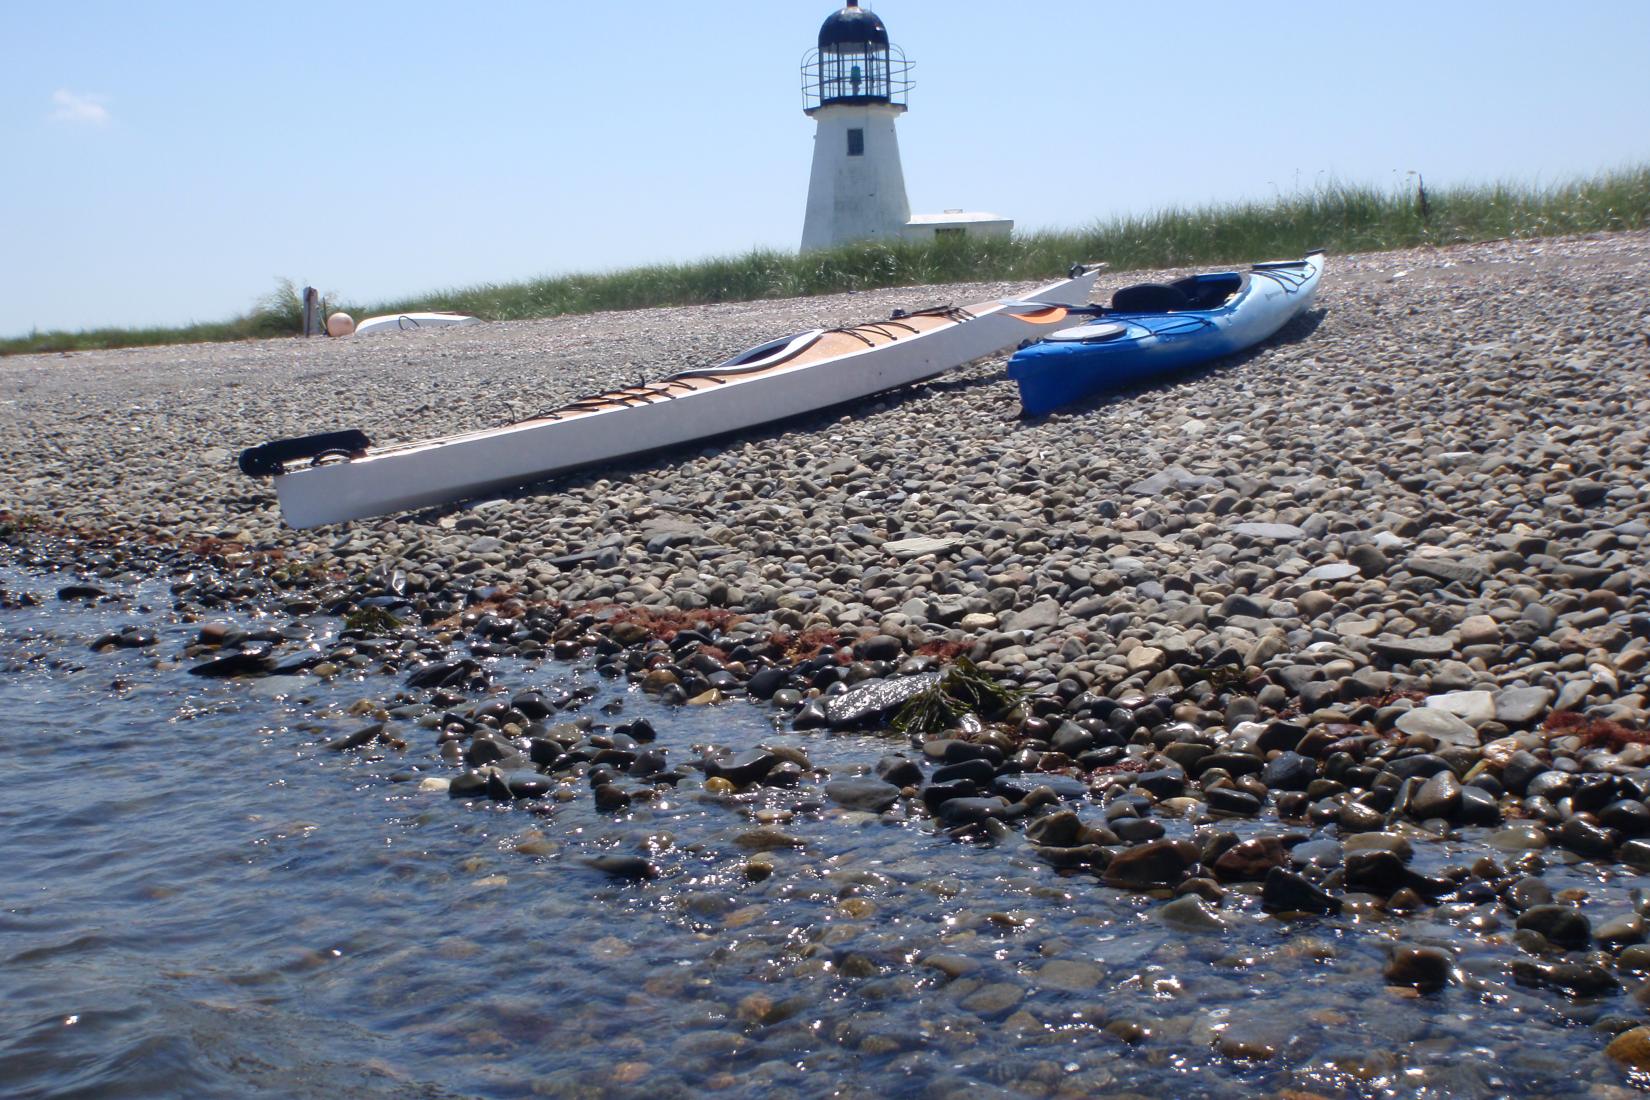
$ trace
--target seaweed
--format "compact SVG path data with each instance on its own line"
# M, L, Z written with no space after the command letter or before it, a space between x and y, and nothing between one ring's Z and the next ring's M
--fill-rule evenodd
M347 614L343 621L346 629L368 636L387 634L400 629L404 624L384 607L368 607L354 610Z
M893 719L892 727L901 734L920 734L936 732L949 728L965 715L972 714L987 720L997 720L1018 706L1025 696L1023 691L1005 687L984 674L967 657L959 657L932 687L906 702Z
M1650 731L1634 728L1609 719L1591 718L1574 711L1555 711L1543 722L1543 729L1551 735L1564 734L1577 736L1584 747L1603 747L1617 752L1631 744L1650 744Z

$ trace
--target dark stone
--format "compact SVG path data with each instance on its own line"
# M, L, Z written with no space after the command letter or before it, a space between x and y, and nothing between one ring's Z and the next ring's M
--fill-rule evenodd
M1517 917L1516 924L1517 929L1529 929L1540 933L1550 942L1564 948L1579 949L1587 947L1592 941L1591 921L1580 910L1572 906L1555 904L1542 904L1529 907Z
M1595 995L1615 991L1619 986L1618 980L1602 967L1594 964L1532 959L1516 959L1510 964L1514 979L1521 985L1553 989L1581 996Z
M488 771L466 771L451 780L448 789L449 797L455 799L471 798L481 796L487 793L492 772Z
M987 759L998 765L1003 759L1001 751L994 746L957 739L938 739L924 742L923 749L924 755L931 759L949 764L972 759Z
M1389 567L1389 561L1379 547L1366 543L1349 548L1346 556L1349 563L1357 568L1364 578L1374 578L1383 575Z
M1262 889L1262 906L1269 912L1338 914L1342 907L1341 900L1330 895L1299 874L1277 867L1268 871Z
M1573 817L1563 822L1554 838L1559 845L1581 856L1592 858L1610 858L1622 838L1616 830L1595 825L1579 817Z
M762 778L761 785L768 787L783 788L794 788L799 786L805 774L804 769L794 761L783 760Z
M1431 752L1404 757L1399 757L1385 762L1384 769L1400 779L1415 778L1429 778L1443 772L1449 772L1449 764L1441 757Z
M1573 502L1579 506L1586 507L1596 504L1604 500L1609 490L1609 485L1590 479L1576 479L1570 482L1567 490Z
M1630 840L1622 842L1622 846L1616 849L1616 858L1629 865L1644 870L1650 870L1650 840Z
M1502 815L1498 800L1492 792L1478 786L1471 784L1461 787L1461 801L1457 811L1457 820L1466 825L1485 826L1494 826L1502 823Z
M1292 751L1286 751L1266 763L1260 774L1260 779L1271 791L1304 791L1317 775L1317 762Z
M1643 917L1636 913L1630 913L1602 922L1594 931L1595 937L1602 946L1613 951L1618 951L1624 947L1645 942L1646 936L1646 923Z
M478 663L469 659L450 662L438 662L422 666L409 675L406 682L408 687L417 688L430 688L456 686L468 680L480 667Z
M1026 827L1026 836L1031 843L1044 847L1064 849L1119 843L1119 839L1110 829L1094 826L1083 821L1074 810L1061 810L1039 818Z
M1446 770L1437 773L1423 783L1411 798L1408 807L1410 815L1418 820L1439 819L1450 820L1454 818L1462 801L1462 786L1451 771Z
M1298 844L1288 850L1290 862L1296 867L1306 867L1310 866L1327 867L1338 865L1343 859L1343 850L1341 844L1332 838L1324 838L1315 840L1309 840Z
M934 783L942 785L960 780L967 780L982 786L990 786L996 775L996 768L986 759L972 759L944 765L936 769L931 778Z
M788 668L772 667L760 670L750 677L746 685L747 692L751 697L762 700L771 699L775 692L787 686L791 677L791 672Z
M648 778L664 772L668 767L667 750L654 748L637 753L631 768L631 774L639 778Z
M1449 954L1439 948L1410 946L1395 947L1384 972L1388 984L1413 987L1423 992L1434 992L1443 988L1448 982L1453 963Z
M1095 734L1073 721L1068 720L1061 723L1050 739L1050 746L1056 751L1074 757L1095 746Z
M636 754L628 749L606 748L598 751L592 756L591 763L595 765L606 765L621 772L628 772L636 760Z
M1149 792L1159 800L1178 796L1185 791L1185 774L1179 767L1159 769L1138 774L1134 779L1133 785Z
M1386 823L1384 815L1371 807L1355 801L1349 801L1340 807L1335 819L1342 830L1348 832L1365 832L1378 831L1384 828Z
M1568 795L1575 785L1576 779L1572 774L1555 770L1545 770L1531 778L1526 784L1523 793L1528 798L1543 798L1553 801Z
M1111 827L1116 836L1124 843L1135 844L1158 839L1165 835L1165 828L1161 822L1153 818L1120 818L1111 822Z
M1252 793L1231 787L1215 787L1203 791L1204 799L1211 810L1224 813L1243 816L1252 816L1259 813L1262 806L1262 800Z
M57 591L56 596L61 601L84 600L93 600L101 598L108 594L105 589L89 584L71 584L60 587Z
M1243 841L1229 848L1214 861L1213 870L1219 881L1263 881L1271 869L1284 866L1289 861L1289 854L1278 837L1264 836Z
M1255 748L1264 755L1275 750L1294 751L1306 735L1306 729L1294 723L1280 720L1271 722L1255 741Z
M922 785L923 773L920 765L906 757L897 755L887 755L880 758L875 767L876 774L888 783L901 787Z
M473 767L477 767L518 756L516 746L498 736L482 735L474 739L464 753L465 763Z
M977 824L991 818L1001 819L1010 816L1011 807L1007 800L998 796L966 797L947 799L934 811L939 820L949 825Z
M277 663L267 650L258 649L236 652L188 669L190 674L210 678L224 678L267 675L273 671Z
M1200 772L1219 767L1235 778L1245 775L1260 773L1266 763L1260 757L1250 754L1230 751L1214 753L1204 757L1199 766Z
M540 692L524 692L512 699L510 705L530 720L542 720L554 713Z
M1347 889L1366 892L1385 898L1390 896L1393 892L1407 884L1408 874L1402 860L1392 852L1380 850L1368 850L1348 853L1345 863L1345 885Z
M1552 889L1541 879L1532 875L1518 879L1507 888L1505 896L1508 905L1516 912L1522 912L1535 907L1551 905L1553 901Z
M1570 793L1572 805L1576 811L1591 812L1598 811L1617 798L1616 778L1611 774L1591 773L1580 777Z
M751 749L730 757L718 758L706 758L702 763L703 770L707 778L724 778L738 787L743 787L759 781L778 765L781 759L778 755L764 749Z
M384 738L387 726L386 722L376 722L344 736L326 743L324 747L331 751L345 751L361 747Z
M882 780L868 777L851 777L829 781L824 788L826 795L838 804L850 809L874 813L880 813L897 803L901 788Z
M1198 855L1196 845L1189 841L1161 839L1126 849L1113 857L1106 870L1103 880L1110 885L1133 889L1173 886L1182 880L1196 863Z
M924 803L931 810L936 810L945 802L956 798L973 797L979 794L978 785L966 780L945 784L930 784L922 788L920 795Z
M622 734L629 737L635 741L644 744L653 742L657 737L656 729L647 718L638 718L631 722L619 725L613 730L617 734Z
M632 797L628 792L611 783L596 786L593 791L595 808L602 812L621 812L631 805Z
M856 646L856 654L859 659L867 661L896 661L903 655L903 645L899 639L888 635L877 635L859 642Z
M825 699L821 697L812 697L805 700L792 720L792 726L796 731L824 728L830 725Z
M614 877L632 880L654 879L659 876L659 869L644 857L630 855L610 855L583 858L582 862L586 865Z
M1276 809L1279 817L1286 820L1294 820L1304 816L1312 800L1306 792L1281 792L1275 798Z

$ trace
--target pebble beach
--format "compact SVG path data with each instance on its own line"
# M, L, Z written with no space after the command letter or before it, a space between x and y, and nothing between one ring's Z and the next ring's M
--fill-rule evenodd
M271 486L237 472L238 450L277 437L359 427L381 445L497 425L593 392L709 363L787 331L860 322L903 308L1022 294L1027 284L973 284L571 317L349 339L286 340L0 358L0 605L16 610L118 603L129 619L89 640L76 660L121 653L240 692L271 679L352 691L324 750L381 759L384 784L423 792L431 813L489 812L536 820L552 848L571 808L619 840L581 859L599 886L658 902L693 894L691 860L649 824L673 798L721 808L732 902L687 902L695 935L759 944L740 987L671 1059L617 1043L603 1068L465 1093L823 1095L828 1072L843 1095L1482 1095L1633 1094L1650 1082L1650 946L1641 887L1650 851L1650 233L1627 233L1331 257L1313 312L1259 350L1170 382L1025 420L1001 356L842 409L457 506L301 532L282 527ZM897 705L961 663L1005 691L1001 706L906 735L890 731ZM921 916L994 859L1048 911L1037 921L1007 903ZM822 882L836 928L763 939L749 909L787 906ZM846 878L870 828L921 838L904 876ZM581 668L617 702L580 683L512 678L524 666ZM661 966L632 976L656 998L697 998ZM1258 1008L1310 968L1287 1021ZM164 581L169 605L149 601L151 626L125 592ZM1098 291L1186 272L1102 273ZM824 1004L853 1010L840 1026L806 1026ZM821 1049L868 1061L811 1068ZM1013 1073L968 1061L978 1047Z

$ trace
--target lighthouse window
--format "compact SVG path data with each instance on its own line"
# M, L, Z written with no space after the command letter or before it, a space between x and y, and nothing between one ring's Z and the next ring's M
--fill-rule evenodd
M847 129L847 151L849 156L862 156L864 152L864 129Z

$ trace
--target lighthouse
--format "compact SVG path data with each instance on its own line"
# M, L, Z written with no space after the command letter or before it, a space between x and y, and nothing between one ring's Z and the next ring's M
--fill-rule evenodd
M1008 236L1013 222L995 215L952 210L942 214L911 217L895 127L896 119L907 110L911 64L891 41L884 23L875 13L847 0L845 7L829 16L820 27L816 48L805 56L802 67L803 111L817 123L801 250L805 252L865 239L925 239L966 234Z

